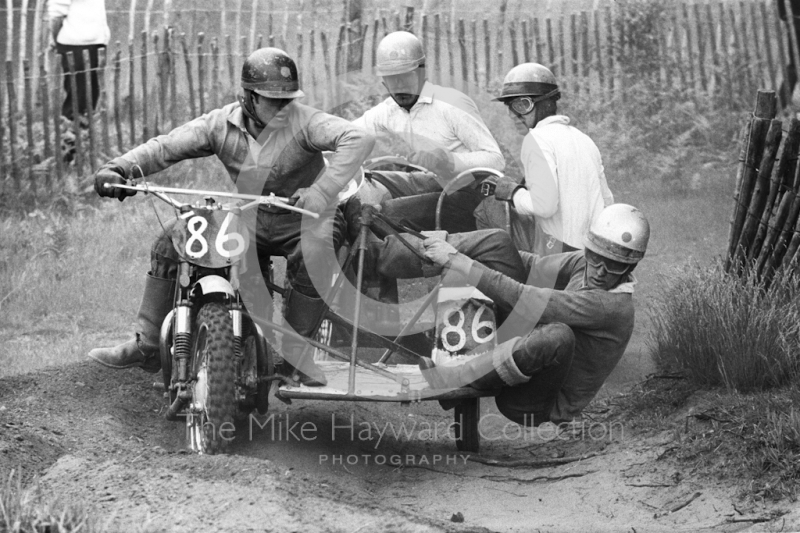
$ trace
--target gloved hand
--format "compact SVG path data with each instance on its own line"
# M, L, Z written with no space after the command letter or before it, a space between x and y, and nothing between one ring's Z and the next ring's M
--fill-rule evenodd
M409 162L418 165L444 177L449 177L453 174L455 167L455 163L452 154L441 148L435 148L431 150L419 150L411 153L408 157Z
M444 240L431 237L423 241L423 245L425 249L424 253L425 257L441 267L447 267L455 256L459 253L455 248Z
M513 197L517 190L525 187L512 178L505 176L500 177L494 176L490 176L481 182L480 192L485 196L489 196L494 195L497 200L505 201L513 203Z
M122 201L127 197L136 195L138 191L116 188L106 188L104 184L129 184L125 177L127 173L125 168L117 162L112 161L100 168L95 175L95 182L94 187L97 194L102 197L112 197Z
M312 185L311 187L298 189L290 198L290 203L296 207L304 209L321 215L328 207L329 201L325 194Z

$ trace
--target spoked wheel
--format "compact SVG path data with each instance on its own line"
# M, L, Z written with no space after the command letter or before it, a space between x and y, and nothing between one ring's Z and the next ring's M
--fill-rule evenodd
M478 453L480 444L479 424L480 416L480 398L468 398L461 401L455 408L455 429L456 445L458 450L462 451Z
M191 450L203 454L212 454L224 452L233 437L234 427L233 421L236 410L234 346L232 321L227 308L217 303L207 303L198 312L192 352L193 375L197 377L191 386L192 398L187 414L187 437Z

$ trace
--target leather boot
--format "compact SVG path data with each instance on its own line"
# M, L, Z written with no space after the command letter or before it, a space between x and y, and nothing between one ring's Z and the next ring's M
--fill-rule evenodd
M116 346L108 348L97 348L90 351L88 357L101 364L110 368L121 369L140 367L147 372L152 373L158 372L161 368L159 345L160 330L162 323L172 307L175 284L175 280L157 278L148 274L146 280L145 287L137 318L139 326L134 338Z
M320 316L327 310L327 305L321 298L306 296L292 287L288 291L284 308L284 317L287 324L293 328L295 332L305 337L311 337L316 334L316 326ZM282 343L283 365L287 375L296 374L299 382L310 387L325 386L328 382L323 372L313 361L312 350L309 346L305 351L305 360L300 364L301 355L306 347L305 343L284 334Z
M531 378L521 372L514 361L512 353L515 344L518 339L513 339L498 346L491 351L465 359L451 364L436 366L430 357L420 357L419 367L423 376L431 387L435 389L448 389L468 386L480 390L489 390L518 385L526 382Z

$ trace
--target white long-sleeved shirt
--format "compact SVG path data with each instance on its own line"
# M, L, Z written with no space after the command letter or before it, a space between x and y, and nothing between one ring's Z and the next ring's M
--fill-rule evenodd
M49 20L63 17L63 21L56 40L59 44L76 46L89 45L108 44L110 37L110 30L107 23L105 4L105 0L48 0L47 11Z
M607 184L600 154L598 148L588 136L569 124L569 118L562 115L554 115L541 120L525 137L521 151L521 157L527 190L520 189L514 196L513 201L518 215L532 217L544 232L577 249L583 249L583 239L591 224L604 208L614 202L612 194Z
M390 97L364 113L353 122L375 136L386 134L399 136L410 151L427 150L442 148L454 156L455 173L474 167L487 167L502 171L506 165L498 145L482 119L473 100L458 90L436 85L426 81L414 106L408 111L402 108Z

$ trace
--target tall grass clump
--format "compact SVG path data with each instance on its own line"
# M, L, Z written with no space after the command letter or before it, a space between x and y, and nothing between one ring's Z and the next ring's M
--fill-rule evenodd
M682 369L690 380L702 386L724 386L729 390L748 392L763 390L797 382L800 371L800 276L788 270L778 272L767 289L751 271L745 271L740 277L726 273L720 261L709 267L691 265L671 276L657 291L652 312L652 326L649 342L654 360L660 368L669 370Z
M100 530L83 506L60 502L45 494L38 485L28 488L23 487L20 476L12 470L8 478L0 484L0 531L11 533L52 533L83 532L89 533Z

